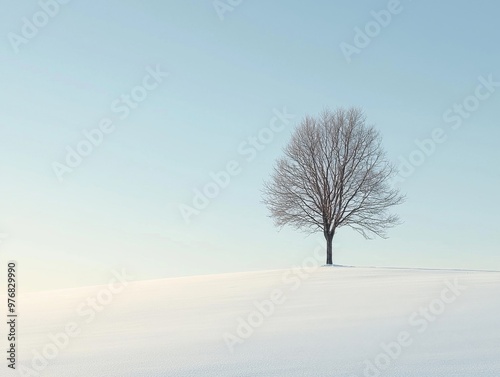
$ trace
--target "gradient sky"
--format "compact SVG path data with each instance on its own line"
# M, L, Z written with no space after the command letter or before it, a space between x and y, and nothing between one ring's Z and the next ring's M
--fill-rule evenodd
M442 119L445 111L474 93L480 76L500 78L499 35L496 31L500 9L498 1L401 1L402 11L348 64L340 48L341 42L353 43L356 27L362 29L373 17L370 12L385 9L388 1L243 2L221 20L210 1L75 1L60 6L59 13L16 53L9 41L9 33L20 34L24 16L30 19L41 8L36 1L15 2L2 0L0 56L0 233L7 234L0 247L0 263L13 259L19 261L20 287L26 291L101 284L110 280L111 270L125 268L137 279L143 279L290 267L301 263L323 239L321 234L310 236L287 228L278 233L261 202L260 190L297 122L306 114L316 114L325 107L360 106L365 110L368 121L381 131L389 157L397 162L415 150L415 139L427 139L438 126L445 130L447 138L401 186L408 200L396 210L406 223L389 232L390 239L369 241L343 227L335 238L334 262L345 265L485 269L500 269L498 221L500 172L499 88L455 131ZM190 204L194 190L210 182L210 172L221 171L231 159L241 162L241 173L188 225L179 213L179 203ZM83 137L83 131L96 128L103 117L112 118L116 128L74 171L59 182L52 169L53 161L64 162L66 146L75 146ZM111 109L111 103L143 81L147 67L159 66L170 75L123 121ZM237 150L240 144L269 124L275 109L285 108L297 118L249 163Z

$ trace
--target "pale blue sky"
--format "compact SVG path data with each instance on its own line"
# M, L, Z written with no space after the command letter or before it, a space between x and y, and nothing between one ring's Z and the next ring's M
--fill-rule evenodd
M498 23L500 4L494 1L401 1L402 11L348 64L340 48L341 42L353 43L355 31L373 19L370 12L387 8L387 1L339 2L244 1L221 21L210 1L76 1L61 6L58 13L15 53L7 34L20 34L24 16L30 19L41 8L36 1L16 2L2 0L0 55L0 215L0 232L8 235L0 246L0 261L19 260L23 289L34 290L106 283L113 268L125 267L138 279L290 267L301 262L323 240L321 235L310 236L288 229L277 232L260 201L260 190L294 127L290 125L249 163L236 151L240 143L268 125L274 110L285 108L299 120L306 114L315 114L325 107L360 105L382 134L390 159L407 156L415 149L414 140L428 138L437 126L446 130L447 140L400 186L409 199L398 211L406 223L390 232L390 239L369 241L346 229L339 231L333 256L336 264L446 268L500 269L497 191L500 183L499 150L500 87L455 132L443 119L444 111L474 93L480 76L500 79L500 61ZM242 171L201 214L186 225L178 210L179 203L190 203L194 189L210 182L209 172L223 169L228 160L240 160ZM113 118L116 128L61 184L50 167L54 161L64 162L66 146L75 146L82 138L82 131L96 128L103 117ZM111 103L140 83L149 67L159 66L170 74L124 121L111 111Z

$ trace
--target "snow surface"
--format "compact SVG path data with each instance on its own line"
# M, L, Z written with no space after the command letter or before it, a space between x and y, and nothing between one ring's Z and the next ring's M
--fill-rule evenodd
M18 350L20 365L31 368L30 372L11 371L0 361L1 375L80 376L149 376L202 377L245 376L347 376L458 376L489 377L500 376L500 272L371 268L321 267L309 270L285 270L202 276L137 282L131 282L107 304L94 311L95 317L90 320L88 298L108 299L105 286L27 294L21 298L19 313L20 339ZM229 348L223 336L238 336L237 330L253 311L255 326L251 335ZM72 322L81 332L55 351L49 334L61 333ZM268 313L259 317L255 303L267 302ZM45 365L33 356L44 352L52 357ZM393 347L392 357L382 348L383 343ZM405 339L405 346L394 346L400 337ZM269 305L271 298L276 299L272 311ZM419 310L427 310L429 317L423 316Z

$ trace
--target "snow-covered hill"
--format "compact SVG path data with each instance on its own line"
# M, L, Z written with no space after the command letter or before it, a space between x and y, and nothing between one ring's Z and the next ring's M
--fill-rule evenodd
M491 377L500 375L500 273L488 272L333 267L312 268L191 277L138 282L129 282L117 271L107 286L38 293L25 295L19 304L19 326L20 332L18 374L60 377L135 376L214 377L372 376L450 376ZM0 365L6 375L15 375L4 366Z

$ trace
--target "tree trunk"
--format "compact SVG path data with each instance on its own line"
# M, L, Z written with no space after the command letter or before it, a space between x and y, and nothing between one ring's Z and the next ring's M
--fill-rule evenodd
M327 265L331 265L333 264L332 253L332 248L333 234L329 234L325 236L327 243L327 254L326 263Z

